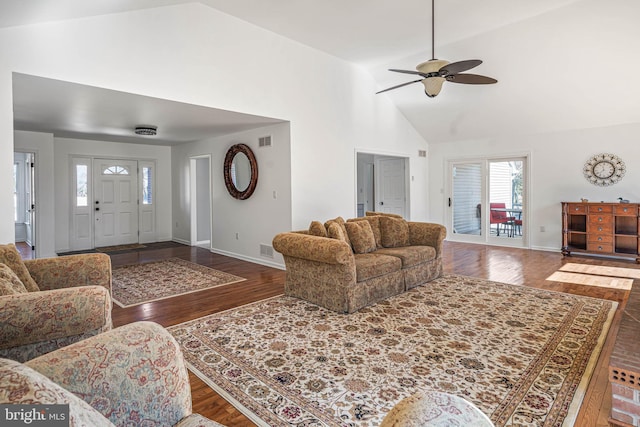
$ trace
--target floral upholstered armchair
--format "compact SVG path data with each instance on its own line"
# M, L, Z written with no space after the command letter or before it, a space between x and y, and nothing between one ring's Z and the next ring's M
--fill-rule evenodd
M174 338L160 325L150 322L135 322L65 347L31 360L23 364L9 359L0 359L0 404L69 404L70 426L147 426L212 427L221 425L196 414L192 414L192 401L188 374L180 348Z
M20 361L25 361L67 345L111 329L111 264L109 256L101 253L76 255L23 261L13 244L0 245L0 357L8 358Z

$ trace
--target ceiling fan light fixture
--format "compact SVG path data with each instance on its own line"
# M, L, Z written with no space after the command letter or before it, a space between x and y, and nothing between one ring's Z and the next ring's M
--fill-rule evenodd
M134 132L138 135L149 136L153 136L157 135L157 126L149 125L138 125L137 127L136 125Z
M416 66L416 70L421 73L427 74L432 73L437 73L444 66L449 64L449 61L436 59L431 59L421 63Z
M434 76L425 78L422 82L425 88L425 93L428 97L433 98L439 94L445 81L445 78L439 76L438 71L443 67L449 64L449 61L436 59L432 59L421 63L416 66L416 70L421 73Z
M428 97L432 98L437 96L440 92L445 81L445 78L439 77L430 77L423 80L422 81L425 88L425 93Z

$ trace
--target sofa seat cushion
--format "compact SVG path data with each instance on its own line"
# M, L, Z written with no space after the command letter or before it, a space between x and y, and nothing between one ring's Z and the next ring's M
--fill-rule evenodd
M399 258L402 263L402 268L406 268L430 261L436 258L436 249L430 246L404 246L406 247L388 248L383 248L376 251L377 254L392 256Z
M380 254L377 251L373 253L359 254L354 254L356 269L356 281L361 282L376 277L388 274L402 269L402 261L397 257Z

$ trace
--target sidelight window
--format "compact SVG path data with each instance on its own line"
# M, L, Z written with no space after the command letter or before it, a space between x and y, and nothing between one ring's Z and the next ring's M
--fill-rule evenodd
M87 177L88 171L88 165L84 164L76 164L76 206L81 207L88 206L88 181Z
M148 205L152 204L153 187L152 167L142 167L142 187L143 193L142 202L144 205Z

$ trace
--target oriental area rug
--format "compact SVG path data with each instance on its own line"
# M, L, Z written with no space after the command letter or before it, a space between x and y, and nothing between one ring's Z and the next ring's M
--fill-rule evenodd
M471 402L491 418L496 426L519 425L533 426L571 424L577 413L617 306L616 302L499 283L468 277L449 275L351 314L338 314L296 298L279 296L198 319L168 328L180 344L191 370L257 424L263 426L378 426L388 411L402 399L420 390L435 390L459 396Z
M140 304L225 285L247 280L240 277L177 258L171 258L161 261L130 265L114 268L112 274L112 289L113 301L121 307L128 307Z

